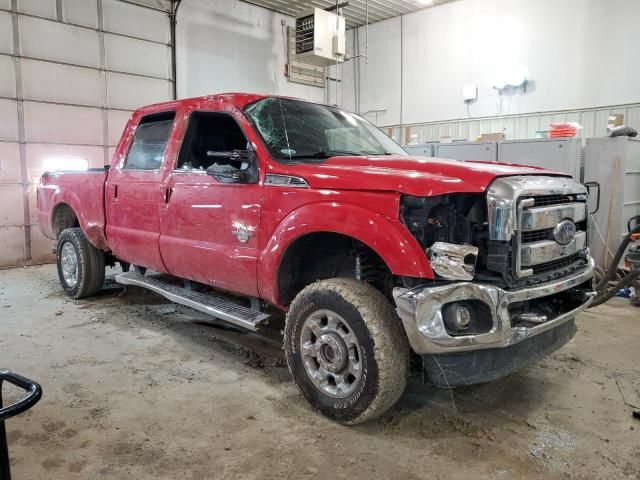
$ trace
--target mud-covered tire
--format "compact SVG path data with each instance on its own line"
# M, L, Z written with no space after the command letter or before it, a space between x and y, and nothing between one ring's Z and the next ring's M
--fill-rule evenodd
M68 296L74 299L78 299L94 295L102 289L105 276L105 259L104 252L96 248L88 241L81 228L67 228L61 232L56 248L57 269L61 285ZM75 254L76 272L74 282L74 276L70 274L69 262Z
M409 369L410 348L401 322L387 299L371 285L353 279L337 278L317 282L304 288L294 299L287 314L284 338L286 359L290 372L300 392L312 406L326 416L341 423L352 425L364 422L377 417L395 404L405 390ZM334 312L347 322L358 343L358 359L360 375L353 392L343 398L335 398L325 392L311 380L303 356L301 342L302 333L309 320L322 311Z

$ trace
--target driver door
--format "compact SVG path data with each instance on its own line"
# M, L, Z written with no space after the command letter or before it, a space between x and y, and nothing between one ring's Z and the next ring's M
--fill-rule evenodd
M247 139L233 114L228 112L194 110L190 113L187 129L174 169L168 177L165 186L165 195L160 212L160 252L168 273L222 289L257 297L258 228L260 217L262 187L258 182L258 166L256 157L249 148L248 155L240 154L247 151Z

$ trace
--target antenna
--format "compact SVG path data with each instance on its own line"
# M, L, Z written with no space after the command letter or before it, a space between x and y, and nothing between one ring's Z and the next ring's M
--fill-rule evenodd
M275 67L277 63L274 54L274 66L273 71L274 75L274 79L276 87L277 96L279 104L283 125L287 147L287 153L289 157L289 164L293 164L292 160L291 151L286 124L285 118L282 105L282 101L280 95L277 74Z

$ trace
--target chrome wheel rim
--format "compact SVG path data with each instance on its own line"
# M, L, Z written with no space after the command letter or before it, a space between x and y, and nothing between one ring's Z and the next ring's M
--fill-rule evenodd
M352 394L356 389L361 379L362 373L362 368L359 343L351 327L345 319L333 311L323 309L313 312L302 324L300 343L300 348L302 360L306 372L313 384L323 393L333 398L343 398Z
M67 286L72 288L75 287L78 281L78 260L76 251L74 247L71 243L67 242L62 247L60 258L62 274L65 282Z

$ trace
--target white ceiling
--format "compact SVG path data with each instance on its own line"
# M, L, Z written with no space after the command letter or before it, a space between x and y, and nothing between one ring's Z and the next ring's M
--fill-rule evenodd
M448 2L454 0L434 0L423 2L416 0L367 0L348 0L349 5L344 7L343 11L347 24L347 28L363 25L366 23L367 16L366 12L368 2L368 21L372 23L413 12L431 6ZM248 3L258 5L274 11L295 17L304 12L316 7L323 8L335 6L336 2L329 0L244 0ZM338 0L342 3L347 0Z
M454 0L339 0L339 3L349 2L342 10L346 20L347 28L365 25L368 17L369 23L373 23L413 12L422 9L450 2ZM310 10L314 7L324 8L335 6L336 2L331 0L244 0L245 2L269 9L280 13L295 17ZM127 3L138 4L159 10L171 12L171 4L178 0L118 0ZM182 0L188 3L189 0Z

